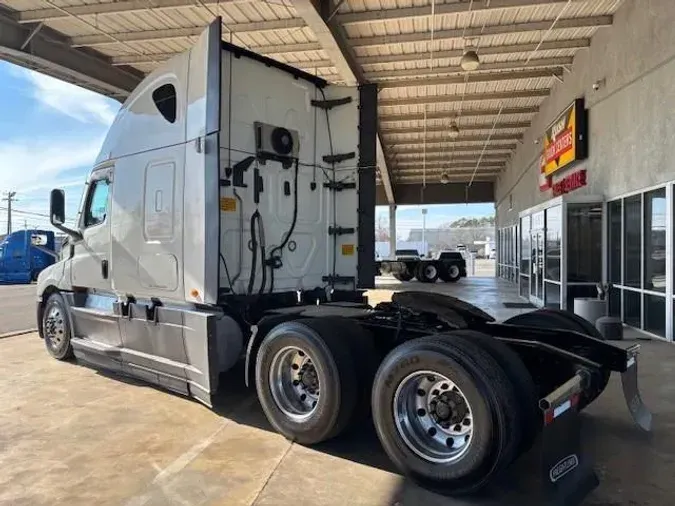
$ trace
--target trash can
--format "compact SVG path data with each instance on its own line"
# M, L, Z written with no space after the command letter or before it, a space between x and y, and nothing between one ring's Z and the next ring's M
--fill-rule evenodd
M590 322L594 327L599 318L605 316L607 313L607 300L604 300L596 298L574 298L574 313Z
M623 326L620 318L609 316L601 316L596 322L596 328L606 340L623 340Z

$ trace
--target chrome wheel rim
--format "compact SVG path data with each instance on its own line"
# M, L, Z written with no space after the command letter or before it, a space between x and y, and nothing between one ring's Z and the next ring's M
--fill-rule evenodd
M297 422L302 422L313 414L318 404L320 393L320 386L318 374L313 361L309 354L300 348L293 346L288 346L280 350L273 356L269 372L269 380L272 396L277 407L289 418Z
M58 306L52 306L48 311L44 324L44 331L45 337L53 348L59 348L62 346L66 339L64 320L64 316L61 310Z
M437 271L436 267L432 265L429 265L424 268L424 274L427 279L432 279L437 275Z
M458 267L453 265L453 266L450 267L450 276L454 278L454 277L458 277L459 273L459 269Z
M397 431L409 449L426 461L434 463L450 463L461 459L467 452L471 444L473 432L473 418L470 404L463 393L452 380L434 371L426 370L412 373L402 380L394 395L394 415Z

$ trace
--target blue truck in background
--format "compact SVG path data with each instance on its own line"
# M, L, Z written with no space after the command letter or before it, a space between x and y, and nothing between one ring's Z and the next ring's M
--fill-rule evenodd
M45 230L28 229L14 232L7 235L0 242L0 284L12 284L29 283L37 280L38 275L42 270L56 261L57 257L55 250L55 237L54 232Z

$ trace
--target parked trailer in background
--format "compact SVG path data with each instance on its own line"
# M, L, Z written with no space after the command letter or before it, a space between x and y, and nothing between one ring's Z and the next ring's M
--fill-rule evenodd
M65 227L64 192L52 190L50 215L55 226L71 236L64 258L39 274L38 328L48 352L60 361L74 356L80 361L145 380L211 406L222 375L245 355L245 384L254 385L265 415L276 430L296 443L312 445L340 435L350 426L363 424L370 409L382 447L400 470L422 485L449 495L479 491L541 437L543 504L577 504L598 482L579 441L577 413L603 392L611 371L620 371L631 414L647 430L651 419L637 392L637 346L625 350L603 341L593 327L569 313L537 310L500 324L481 310L455 298L420 292L398 292L390 303L369 306L362 290L373 286L377 89L371 85L355 88L333 86L319 78L221 41L221 23L218 18L189 51L164 63L143 80L118 113L90 175L76 230Z
M415 278L422 283L433 283L440 279L446 282L456 282L462 277L467 277L467 269L466 260L460 252L441 251L434 258L428 259L413 254L413 250L396 250L396 258L392 260L383 260L375 263L380 274L392 274L398 281L409 281Z
M54 233L50 231L33 229L25 229L8 234L0 243L0 283L7 284L16 284L29 283L37 280L39 273L48 266L53 264L56 260Z

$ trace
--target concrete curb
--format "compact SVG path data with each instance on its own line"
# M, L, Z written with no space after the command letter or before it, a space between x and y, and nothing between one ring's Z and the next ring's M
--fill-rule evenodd
M37 332L37 328L29 328L31 329L27 329L21 330L8 332L3 334L0 334L0 339L12 337L16 336L30 333Z

